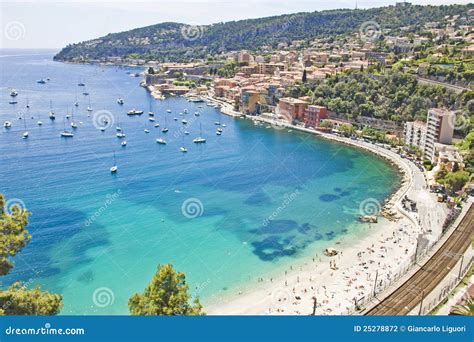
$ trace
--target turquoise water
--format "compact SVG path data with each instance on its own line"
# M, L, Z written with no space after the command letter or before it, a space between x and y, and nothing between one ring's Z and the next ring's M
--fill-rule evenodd
M360 202L369 197L382 201L400 184L398 174L382 159L367 153L306 134L256 127L249 121L230 118L207 106L202 108L179 97L157 102L138 84L140 80L127 74L138 69L53 63L50 51L1 51L0 122L11 119L13 126L10 130L0 129L0 191L8 197L21 200L32 213L29 228L33 241L14 259L16 266L10 275L2 279L2 287L16 280L31 281L44 289L64 295L64 314L127 314L127 298L146 287L159 263L173 263L178 270L185 272L192 291L206 304L215 297L233 293L237 286L252 282L320 249L346 234L357 235L364 230L357 222ZM77 95L79 103L74 120L83 121L72 140L59 137L66 111L71 109ZM162 134L146 117L149 109L156 113L156 121L163 125L167 108L173 112L167 116L168 129L166 147L156 144L155 139ZM96 110L110 110L116 122L103 133L93 125ZM93 304L93 292L104 287L110 289L114 297L105 306ZM117 120L125 132L128 145L124 149L115 136ZM87 116L88 99L77 85L79 79L85 83L93 109L91 117ZM18 105L8 105L10 86L19 90ZM200 122L207 144L197 145L191 142L199 133ZM141 117L127 117L126 112L135 107L146 111ZM25 140L21 138L24 128L19 113L25 116L30 137ZM47 118L51 99L57 115L55 123ZM109 173L115 151L119 172L115 175ZM215 121L226 124L222 136L217 136ZM182 135L182 117L187 118L189 135ZM35 80L51 77L45 85L37 84ZM120 95L125 101L123 108L115 102ZM183 144L190 150L185 154L178 150ZM183 202L197 205L187 207L183 215ZM37 127L38 114L44 125ZM196 111L202 112L198 119L192 114ZM180 116L185 107L190 114ZM31 107L25 110L27 97Z

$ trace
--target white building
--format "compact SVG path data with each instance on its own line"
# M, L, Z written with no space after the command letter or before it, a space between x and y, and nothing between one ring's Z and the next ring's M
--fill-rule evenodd
M428 111L427 122L427 130L426 137L425 146L424 150L426 158L433 161L435 156L435 143L450 145L452 141L454 131L455 113L444 109L434 108Z
M446 109L433 108L428 111L427 119L426 123L420 121L410 122L406 122L404 131L405 141L406 145L417 147L423 151L426 159L433 161L435 160L436 152L435 144L451 145L452 141L454 129L455 114L451 111L445 110Z

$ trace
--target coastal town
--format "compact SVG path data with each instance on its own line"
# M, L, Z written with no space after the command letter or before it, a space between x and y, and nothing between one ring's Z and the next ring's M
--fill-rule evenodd
M474 5L420 6L405 1L378 8L338 10L292 14L203 25L164 22L64 46L60 52L5 54L5 65L25 76L0 80L8 100L0 103L5 119L0 137L8 148L6 175L28 170L39 178L7 183L0 194L0 227L9 246L0 255L7 286L0 290L0 315L107 315L278 315L323 316L473 315L474 282ZM31 189L52 191L45 199ZM32 236L38 243L22 254ZM23 280L33 270L37 273L26 284Z

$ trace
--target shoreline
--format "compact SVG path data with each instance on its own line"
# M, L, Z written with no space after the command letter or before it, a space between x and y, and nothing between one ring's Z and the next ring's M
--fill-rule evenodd
M249 291L243 287L233 294L226 294L214 299L205 309L209 315L254 315L262 314L293 315L311 315L316 297L316 315L356 314L354 307L369 298L375 285L378 294L382 293L392 282L405 274L412 258L416 251L418 234L425 233L422 226L432 228L431 239L435 241L441 234L441 226L446 214L432 194L428 191L423 173L411 162L392 151L374 144L321 132L262 117L248 117L234 111L225 105L219 109L223 114L235 117L244 117L253 121L267 123L278 129L293 129L361 149L379 156L398 168L402 176L400 187L387 198L381 206L385 211L397 214L372 225L367 223L368 227L357 241L351 240L354 234L347 234L332 243L338 246L339 254L334 257L327 257L321 251L314 251L314 257L297 259L289 270L285 270L283 275L273 279L260 278L256 285L251 281L244 287L250 287ZM419 205L427 208L416 214L405 211L401 202L405 195L426 200ZM205 100L223 105L221 101L205 96Z

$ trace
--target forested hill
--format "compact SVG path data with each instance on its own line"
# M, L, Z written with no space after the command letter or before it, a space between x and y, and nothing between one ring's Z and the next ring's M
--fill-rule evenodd
M443 22L445 16L459 15L467 18L469 10L474 8L473 4L467 5L431 6L393 6L360 10L335 10L307 13L301 13L254 19L241 20L196 27L178 23L163 23L118 33L109 34L100 38L70 45L64 48L55 56L56 60L78 61L84 59L96 59L115 56L122 57L132 55L146 59L169 60L181 60L204 57L209 53L245 49L253 50L264 45L271 45L275 47L278 43L296 40L304 40L320 37L356 33L364 22L371 21L378 23L383 31L409 26L415 31L422 30L425 23L438 21Z

